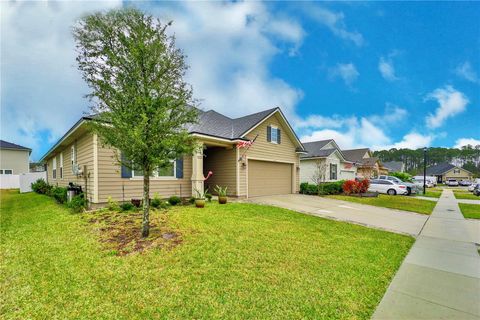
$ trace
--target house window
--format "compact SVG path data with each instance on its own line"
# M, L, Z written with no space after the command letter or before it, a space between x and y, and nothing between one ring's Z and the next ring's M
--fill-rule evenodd
M63 179L63 153L60 153L60 162L59 175L60 179Z
M459 174L460 173L460 169L454 169L453 172L455 174Z
M0 174L5 175L11 175L13 174L13 170L11 169L0 169Z
M330 164L330 180L337 180L337 164Z
M73 173L77 172L75 171L76 161L76 150L75 145L72 145L71 150L71 167L72 173Z
M270 132L267 132L267 141L269 137L269 142L277 144L280 144L280 129L274 126L269 126L266 130Z
M54 157L52 161L52 175L53 179L56 179L56 175L57 165L56 157Z
M153 171L151 177L158 178L166 177L175 178L175 174L176 162L172 160L169 165L166 166ZM133 169L132 172L132 177L143 177L143 170L139 169Z

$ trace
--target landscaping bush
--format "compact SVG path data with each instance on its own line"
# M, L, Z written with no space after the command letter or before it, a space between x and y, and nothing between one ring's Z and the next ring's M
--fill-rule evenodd
M67 202L67 189L63 187L54 187L49 191L49 195L53 197L58 203L62 204Z
M205 198L206 198L208 202L211 202L212 198L212 194L208 193L205 194Z
M402 172L394 172L389 174L391 176L397 177L398 178L404 182L412 182L412 176L410 174Z
M177 204L181 203L181 198L177 196L171 196L168 200L169 203L173 206L177 205Z
M304 182L300 184L300 193L302 194L313 195L317 195L318 193L318 189L317 185Z
M161 199L157 198L153 198L150 203L153 208L158 208L160 207L162 203Z
M120 208L122 212L134 210L133 209L136 207L131 203L125 202L127 203L122 203L120 206Z
M117 201L113 200L113 198L109 196L107 200L108 202L107 208L112 211L119 211L120 209L120 207Z
M73 212L77 213L81 212L86 208L87 204L87 200L85 199L83 194L81 194L73 197L71 201L67 203L67 207L71 209Z
M31 186L33 191L40 194L48 194L50 191L52 187L43 179L39 179L32 183Z
M343 191L342 186L344 182L344 180L340 180L340 181L322 183L319 187L319 194L328 195L340 194Z
M367 192L370 185L370 181L367 179L360 180L362 181L350 180L344 181L342 187L344 193L348 195L352 194L365 193Z

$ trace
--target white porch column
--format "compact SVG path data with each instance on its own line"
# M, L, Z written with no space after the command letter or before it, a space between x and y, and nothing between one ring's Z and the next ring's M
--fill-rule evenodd
M197 146L192 157L192 175L191 179L192 183L192 196L196 196L197 194L195 190L203 194L204 190L204 186L203 163L203 143L198 141Z

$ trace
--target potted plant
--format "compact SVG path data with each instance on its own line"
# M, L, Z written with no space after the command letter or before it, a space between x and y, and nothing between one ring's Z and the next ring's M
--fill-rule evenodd
M223 188L217 185L215 188L216 193L218 194L218 198L219 204L226 204L227 202L227 187L225 187Z
M204 208L205 204L206 194L208 193L208 189L203 192L203 193L196 189L195 190L196 195L195 198L195 206L198 208Z

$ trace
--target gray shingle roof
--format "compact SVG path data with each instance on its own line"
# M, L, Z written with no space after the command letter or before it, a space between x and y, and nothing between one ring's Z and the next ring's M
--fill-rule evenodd
M393 172L397 172L401 171L403 166L403 162L399 161L390 161L388 162L383 162L384 167L385 167L388 169Z
M0 148L3 149L7 149L22 150L26 150L31 151L31 149L26 147L21 146L13 143L2 140L0 140Z
M264 111L238 118L233 119L212 110L206 111L199 111L198 123L187 126L190 133L198 133L228 139L239 139L249 130L278 108L273 108Z
M343 154L347 160L355 162L362 162L363 160L363 156L370 150L367 148L362 148L360 149L341 150Z
M441 163L433 166L427 167L426 172L427 175L440 175L456 167L456 166L453 165L449 163Z
M308 153L307 154L303 154L299 157L304 158L312 158L319 157L317 158L327 157L336 151L338 149L333 148L327 149L320 149L322 150L316 149L309 149L303 145Z
M327 154L327 153L322 150L321 149L330 142L334 140L330 139L328 140L324 140L311 142L303 143L304 148L307 153L300 156L302 158L321 157L325 157L330 155L333 151ZM333 149L328 149L331 150L335 150Z

